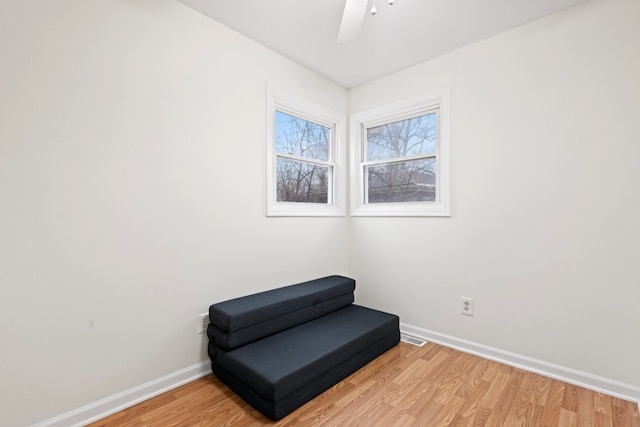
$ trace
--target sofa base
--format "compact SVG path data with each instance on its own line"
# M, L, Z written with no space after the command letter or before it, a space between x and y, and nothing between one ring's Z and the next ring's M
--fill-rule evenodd
M400 334L397 330L371 345L364 351L342 362L311 383L305 384L277 401L270 401L263 398L241 381L214 362L211 367L215 375L225 384L248 403L268 417L274 420L279 420L288 414L350 375L398 344L400 340Z

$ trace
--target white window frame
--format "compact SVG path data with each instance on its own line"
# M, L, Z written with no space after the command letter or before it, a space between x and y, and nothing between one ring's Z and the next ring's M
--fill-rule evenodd
M354 114L350 116L351 140L351 197L350 212L352 216L433 216L450 217L450 88L438 90L413 98ZM366 129L416 116L420 113L427 113L437 109L437 146L435 155L436 159L436 200L431 202L371 203L365 203L366 191L365 168L368 164L365 160L365 143Z
M345 125L345 116L337 112L291 96L280 91L267 87L266 150L266 184L267 216L346 216L345 206L346 180L344 153L345 149L343 139L346 132ZM275 149L275 114L277 110L330 128L330 135L329 160L313 162L330 168L328 203L278 202L276 189L277 181L276 172L278 155Z

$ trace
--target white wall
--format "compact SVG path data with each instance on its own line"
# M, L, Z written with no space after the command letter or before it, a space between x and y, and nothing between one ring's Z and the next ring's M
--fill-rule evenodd
M404 323L635 385L640 385L640 340L639 336L640 268L638 244L640 236L640 166L640 2L633 0L601 0L591 2L351 90L350 106L354 113L438 88L451 87L452 191L452 218L351 218L350 223L350 271L359 282L359 302L398 313ZM459 299L462 295L475 298L475 317L460 316Z
M1 426L21 426L35 423L205 360L202 335L195 335L196 316L216 301L332 273L347 274L347 220L343 218L266 218L264 196L265 86L267 82L328 108L346 112L347 91L174 1L78 0L52 1L2 2L0 6L0 337Z

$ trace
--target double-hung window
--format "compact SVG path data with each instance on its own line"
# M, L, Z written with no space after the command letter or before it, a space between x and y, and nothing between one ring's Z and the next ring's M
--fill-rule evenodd
M272 216L335 216L344 215L344 176L339 135L343 121L339 114L296 100L275 95L271 92L268 96L267 179L267 215Z
M443 90L409 100L356 114L351 117L352 137L352 196L351 215L392 216L449 216L449 90Z

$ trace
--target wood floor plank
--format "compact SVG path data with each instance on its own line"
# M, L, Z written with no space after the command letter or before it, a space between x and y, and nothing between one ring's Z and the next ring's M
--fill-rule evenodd
M518 370L513 372L512 376L510 377L509 381L501 391L500 397L492 410L492 412L486 424L493 426L503 426L510 409L513 403L523 377L524 373L523 371Z
M606 414L602 412L596 412L594 415L594 426L597 427L613 427L613 423L612 418L610 414Z
M555 380L551 380L547 397L541 416L541 427L550 427L559 425L560 413L562 407L562 403L564 399L564 393L565 383Z
M558 427L577 427L577 415L575 412L568 410L563 407L560 411L560 417Z
M504 389L511 379L511 376L503 372L496 371L496 375L492 381L486 380L490 385L489 388L486 392L482 397L479 404L490 409L494 409L500 398L504 390Z
M532 400L533 396L533 392L537 378L532 375L523 375L523 379L517 391L514 399L504 423L505 425L517 427L518 426L528 426L532 417L533 417L534 407Z
M532 397L534 405L544 406L546 402L552 380L549 378L541 376L538 376L536 382Z
M422 359L417 359L414 364L410 365L403 373L405 375L400 375L392 381L397 390L394 394L388 395L382 400L387 402L394 407L403 404L408 404L412 406L414 401L419 400L424 393L428 390L427 383L424 378L434 369L432 364Z
M464 403L464 399L454 395L445 403L447 404L440 405L441 407L439 411L430 419L420 419L427 425L437 427L442 427L449 426L453 421Z
M582 427L593 427L595 420L595 413L594 406L595 394L593 391L580 388L578 391L579 404L577 407L577 420L578 424Z
M530 421L530 425L537 426L541 426L542 424L542 419L544 412L544 406L536 404L534 404L533 413Z
M496 364L486 359L475 358L479 361L475 368L469 373L470 378L471 377L476 377L480 379L485 375L492 365Z
M572 412L576 412L579 400L578 393L579 395L579 389L576 385L567 384L565 387L562 408Z
M438 403L444 405L455 395L458 390L467 379L465 374L451 367L445 374L439 384L439 388L435 398Z
M473 427L484 427L487 423L492 411L488 408L481 406L483 405L478 405L477 407L475 416L473 422Z
M610 396L605 395L601 393L595 393L594 404L594 410L610 416L612 412L612 400Z
M488 382L474 377L470 377L467 382L460 387L456 393L457 396L463 399L463 403L459 410L457 415L452 425L461 426L474 425L475 423L477 413L480 407L478 403L490 386Z
M425 399L420 402L420 404L413 406L408 413L418 420L426 421L434 419L438 413L443 409L443 405L439 403L434 398L437 394L440 388L437 384L432 384L428 389L425 395Z
M329 389L280 421L274 422L265 417L230 390L215 377L210 375L95 422L89 427L215 427L222 426L263 427L336 426L379 427L513 427L517 426L538 427L640 427L640 417L636 404L484 359L431 343L421 347L401 343L374 361Z

